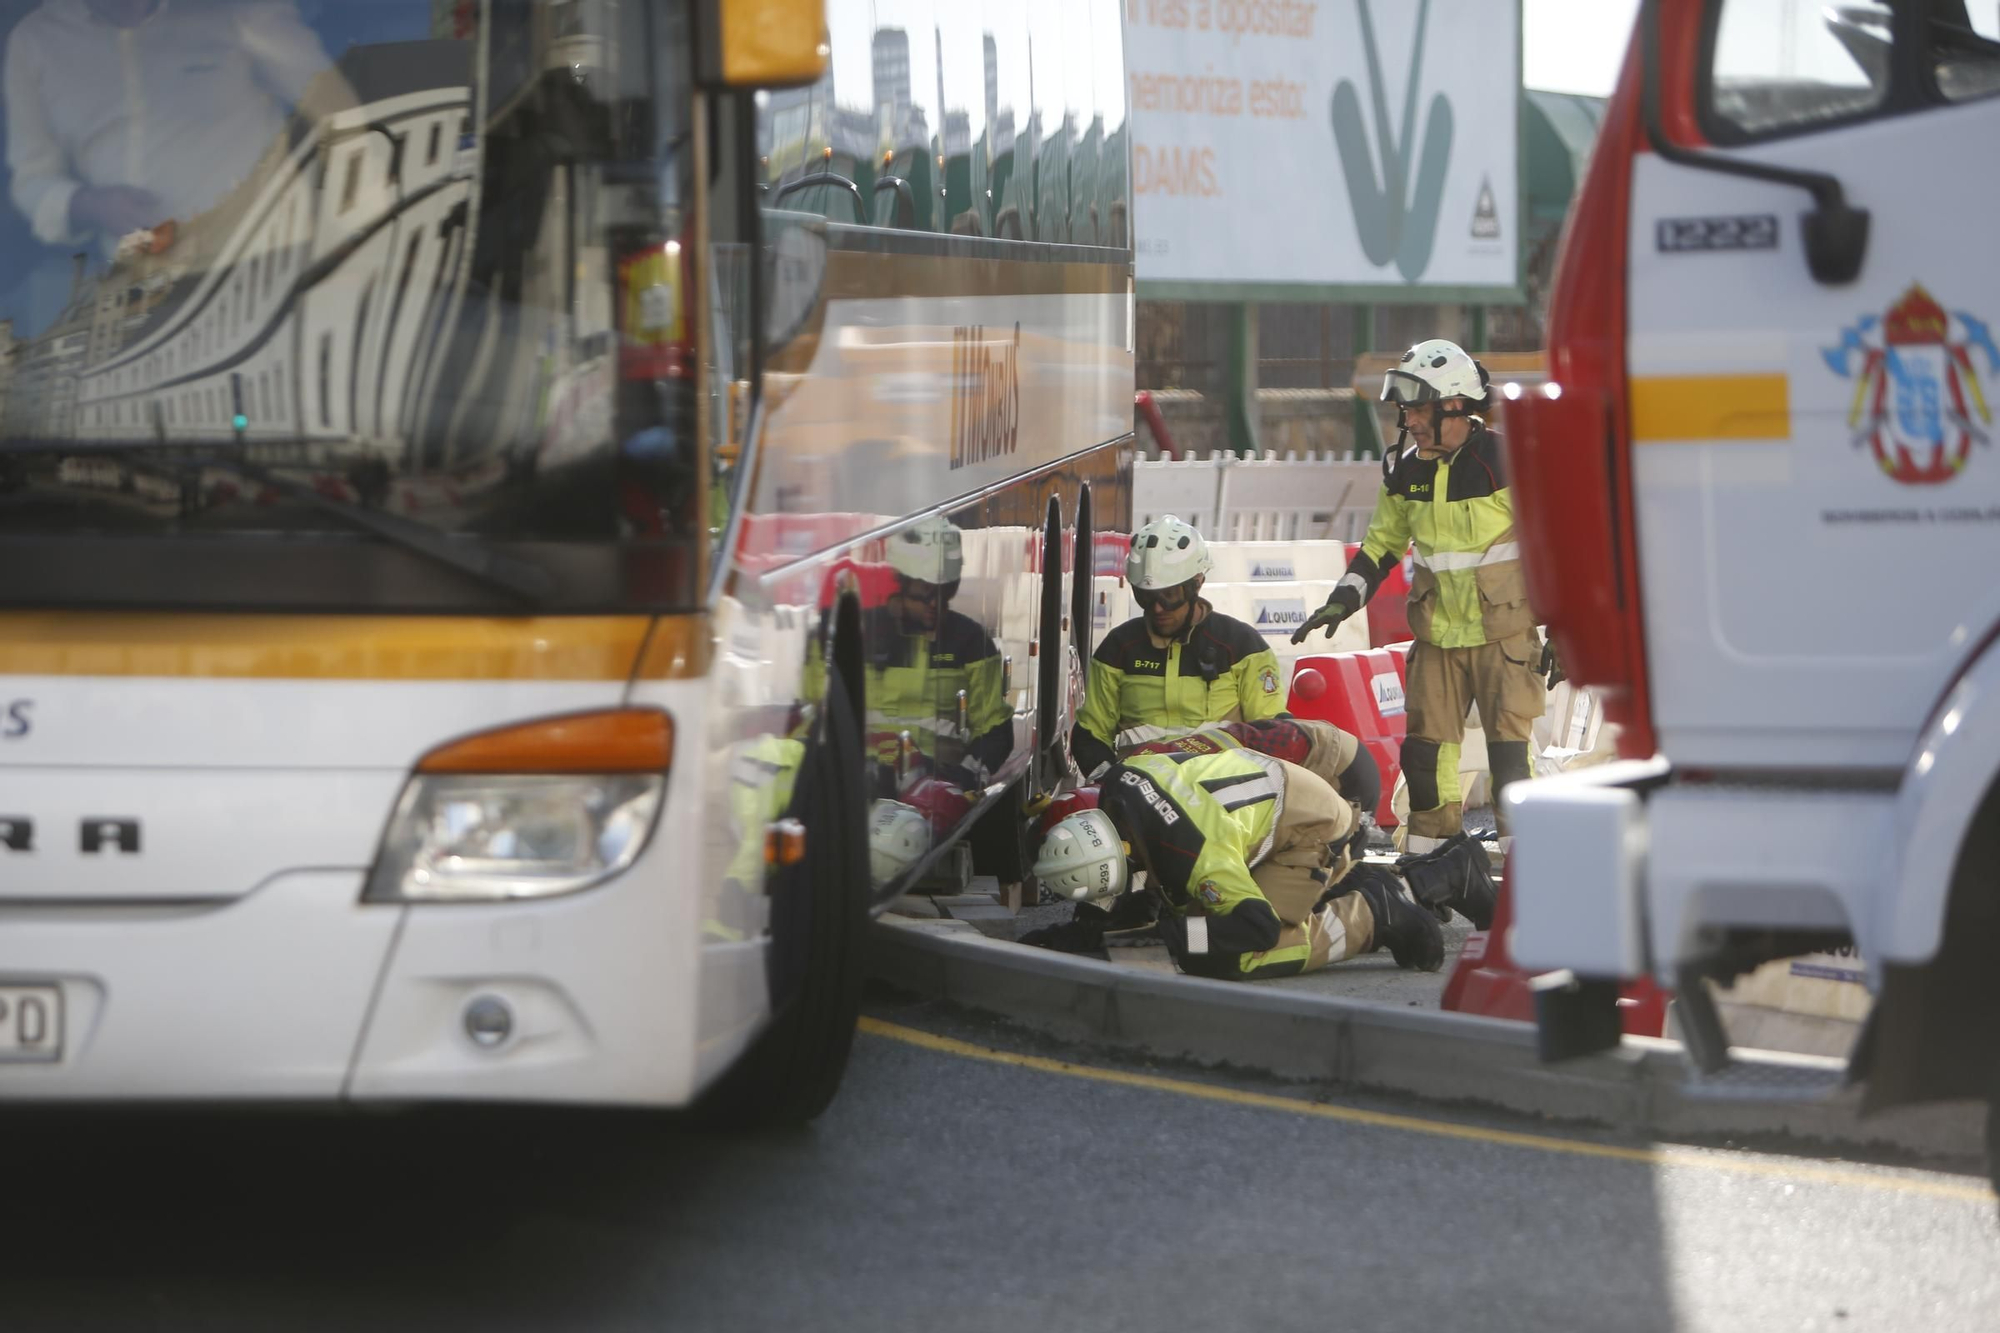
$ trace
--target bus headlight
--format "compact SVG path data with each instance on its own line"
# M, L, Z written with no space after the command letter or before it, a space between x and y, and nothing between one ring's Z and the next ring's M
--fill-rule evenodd
M363 898L371 902L495 901L541 898L583 890L617 875L634 861L651 835L662 801L665 779L661 774L506 776L466 774L421 774L409 780L387 829Z

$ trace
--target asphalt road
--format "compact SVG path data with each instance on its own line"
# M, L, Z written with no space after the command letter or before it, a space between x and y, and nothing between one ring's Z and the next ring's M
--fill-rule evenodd
M14 1112L0 1115L6 1206L0 1210L0 1329L464 1329L999 1330L1331 1330L2000 1329L2000 1227L1985 1182L1970 1176L1644 1144L1386 1102L1314 1102L1311 1091L1179 1069L1144 1069L1050 1047L929 1005L876 998L841 1101L809 1132L745 1140L706 1136L656 1116L534 1111L384 1115Z

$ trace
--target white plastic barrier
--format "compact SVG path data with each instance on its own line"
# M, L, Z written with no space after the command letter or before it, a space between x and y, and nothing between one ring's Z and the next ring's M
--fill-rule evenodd
M1176 515L1210 538L1216 536L1221 469L1232 456L1224 454L1178 460L1141 460L1135 463L1133 489L1133 522L1135 528L1166 514Z
M1548 693L1544 716L1535 723L1534 738L1538 749L1558 748L1586 752L1594 747L1604 720L1601 706L1596 696L1565 681Z
M1223 467L1216 531L1224 540L1257 541L1293 541L1307 539L1359 540L1365 533L1381 481L1380 466L1370 460L1309 456L1305 457L1235 459Z
M1235 617L1258 631L1281 662L1281 689L1288 689L1294 663L1302 656L1360 650L1370 647L1366 609L1344 620L1330 643L1322 634L1316 634L1302 644L1292 644L1291 636L1312 612L1323 604L1335 585L1333 580L1256 583L1205 583L1202 593L1219 612Z
M1124 579L1118 576L1098 575L1093 578L1093 610L1089 641L1091 652L1109 631L1137 614L1137 608Z
M1242 458L1224 452L1193 460L1139 460L1134 464L1133 503L1136 524L1170 512L1184 518L1209 538L1236 541L1360 540L1371 516L1381 480L1379 461L1347 455L1260 455Z
M1818 954L1773 960L1717 991L1715 998L1733 1044L1756 1048L1839 1057L1851 1051L1872 1007L1863 960L1852 954ZM1669 1035L1679 1037L1681 1032L1670 1027Z
M1306 581L1337 581L1346 571L1348 561L1346 544L1338 541L1296 541L1292 542L1215 542L1210 547L1215 566L1208 577L1209 583L1245 583Z
M1565 682L1550 691L1544 715L1533 724L1531 746L1534 752L1534 775L1539 777L1614 760L1616 728L1606 723L1600 702L1594 694ZM1492 805L1493 797L1487 743L1476 706L1470 709L1459 756L1459 778L1463 805L1471 810ZM1392 803L1400 818L1408 819L1407 786L1399 773Z

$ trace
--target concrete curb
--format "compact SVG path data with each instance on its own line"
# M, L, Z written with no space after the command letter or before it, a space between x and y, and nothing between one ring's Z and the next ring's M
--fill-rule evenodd
M1115 1046L1129 1052L1251 1070L1271 1077L1484 1106L1555 1120L1587 1122L1654 1137L1783 1141L1837 1153L1905 1155L1967 1167L1983 1156L1983 1108L1962 1104L1909 1109L1861 1119L1854 1090L1813 1101L1736 1101L1691 1094L1678 1042L1628 1037L1619 1050L1551 1066L1537 1060L1532 1029L1518 1023L1242 984L1137 971L1092 959L990 939L963 925L889 918L877 922L871 942L873 975L901 989L962 1005L1062 1039ZM1842 1064L1825 1058L1764 1053L1742 1061L1754 1077L1780 1083L1788 1073L1816 1083Z

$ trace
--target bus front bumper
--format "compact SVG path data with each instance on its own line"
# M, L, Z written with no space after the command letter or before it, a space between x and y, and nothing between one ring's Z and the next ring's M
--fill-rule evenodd
M212 903L82 908L22 907L0 910L0 1003L29 1004L37 1033L0 1018L0 1100L503 1101L681 1105L733 1050L696 1040L704 987L727 984L738 1001L762 983L762 951L750 946L720 960L701 948L694 896L663 883L664 859L648 856L616 881L576 895L533 902L383 906L361 904L362 874L354 871L299 871L277 876L241 899ZM762 1014L748 1013L745 1036Z

